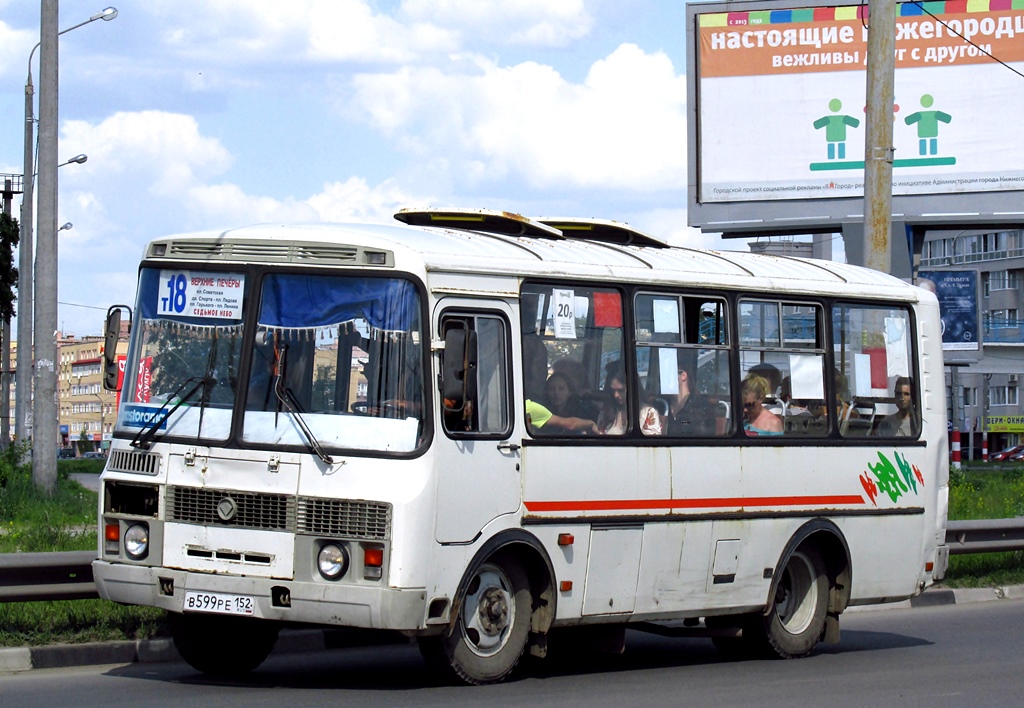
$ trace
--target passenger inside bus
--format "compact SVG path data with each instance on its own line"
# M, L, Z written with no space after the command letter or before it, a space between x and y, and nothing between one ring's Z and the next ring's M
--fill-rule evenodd
M598 434L597 424L592 420L575 417L567 417L556 415L543 405L527 398L525 402L526 418L527 424L533 434L554 433Z
M916 411L913 405L912 388L912 382L909 377L901 376L896 379L894 386L894 394L897 411L883 418L878 428L878 434L882 436L895 437L913 436L917 426L916 417Z
M555 361L551 366L552 374L556 373L565 376L579 401L582 408L582 417L596 420L600 407L596 398L600 397L599 393L594 391L587 373L586 368L581 362L569 357L564 357Z
M572 380L565 374L556 371L549 376L545 386L545 396L542 404L555 415L562 417L573 417L596 420L597 412L595 408L578 396Z
M773 408L773 412L781 413L781 404L776 400L781 386L782 374L776 366L767 362L762 362L755 365L748 371L748 375L755 375L764 379L766 383L766 398L770 399Z
M834 373L834 407L841 434L846 435L851 419L857 419L859 415L850 399L847 378L837 368ZM823 410L822 415L826 415Z
M606 435L621 435L628 431L626 378L620 360L608 363L605 389L606 399L597 422L599 433ZM641 431L646 435L662 435L661 417L652 406L643 402L640 407L639 423Z
M745 421L744 430L748 436L773 435L781 435L783 431L782 419L777 415L766 409L763 404L769 385L768 381L764 377L754 374L748 376L743 382L742 387L743 405Z
M665 433L670 436L681 437L713 435L716 433L715 412L708 398L697 392L695 368L691 362L680 363L677 375L679 393L672 399L665 422Z

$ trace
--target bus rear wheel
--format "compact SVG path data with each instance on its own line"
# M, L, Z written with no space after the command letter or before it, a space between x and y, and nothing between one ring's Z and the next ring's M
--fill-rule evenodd
M169 618L172 637L176 649L183 659L196 670L209 675L229 678L243 676L254 670L268 657L276 642L279 628L276 623L250 618L219 616L171 614Z
M532 598L527 576L520 563L510 555L496 555L475 569L457 606L458 616L450 632L441 636L424 638L419 642L422 653L432 667L441 670L450 677L469 684L480 685L500 682L509 676L524 653L529 633Z
M768 613L757 617L744 628L744 636L750 633L749 638L762 653L783 658L798 658L808 655L814 648L824 632L829 590L829 581L824 562L819 551L811 547L800 547L788 558L782 570Z

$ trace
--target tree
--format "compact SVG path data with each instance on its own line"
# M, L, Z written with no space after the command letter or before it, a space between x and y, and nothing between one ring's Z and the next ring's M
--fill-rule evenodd
M15 314L14 303L16 299L15 291L18 285L19 273L14 260L14 250L20 239L19 223L7 213L1 213L0 218L0 321L2 344L0 367L5 371L10 370L10 343L11 321ZM0 449L6 449L9 441L9 420L10 376L6 373L1 376L0 397L5 414L0 432ZM31 350L22 351L22 355L31 355Z

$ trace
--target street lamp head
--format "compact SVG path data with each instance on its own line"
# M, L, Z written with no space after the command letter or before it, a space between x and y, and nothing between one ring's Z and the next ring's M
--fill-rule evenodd
M67 230L73 228L73 224L70 222L66 222L66 223L59 227L58 232L60 231Z
M90 18L90 21L101 19L105 21L109 21L114 19L117 17L118 13L117 9L113 7L108 7Z
M84 154L80 154L67 160L64 164L72 164L70 163L83 164L88 160L88 156Z

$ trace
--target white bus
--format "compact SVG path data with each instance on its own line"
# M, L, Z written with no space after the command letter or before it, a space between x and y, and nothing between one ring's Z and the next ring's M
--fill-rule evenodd
M583 626L620 649L626 626L709 636L722 652L799 658L821 641L839 641L839 616L849 606L898 601L917 595L945 573L947 488L946 416L939 311L935 296L882 273L833 262L674 247L613 221L527 218L499 211L408 211L395 215L404 225L263 226L159 239L146 247L122 383L114 356L121 307L108 316L107 381L122 392L100 499L96 585L104 599L167 609L177 649L198 671L230 675L252 671L267 657L283 623L395 630L417 639L427 660L461 681L479 684L505 679L525 654L545 656L551 631Z

